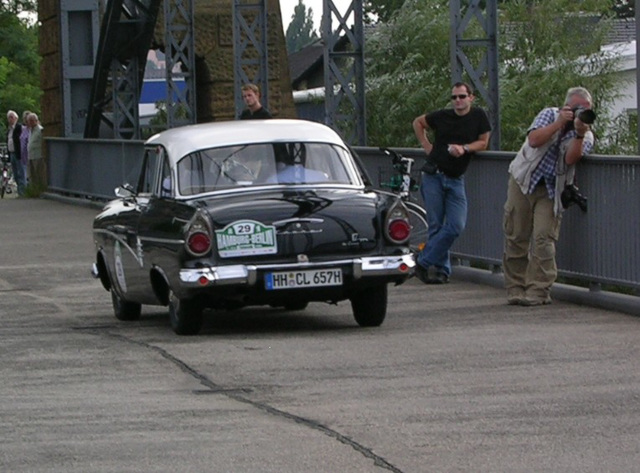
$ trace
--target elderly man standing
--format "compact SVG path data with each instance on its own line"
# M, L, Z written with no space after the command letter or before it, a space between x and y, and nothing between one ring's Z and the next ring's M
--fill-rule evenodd
M24 172L24 168L21 162L21 153L20 138L22 131L22 126L18 121L18 115L15 111L11 110L7 112L8 129L7 130L7 148L9 155L14 178L16 182L19 196L23 196L26 188L26 176Z
M43 138L42 133L43 127L40 125L38 117L34 112L27 116L27 125L30 131L28 143L28 151L30 175L30 184L36 192L40 192L46 189L47 183L47 172L46 163L43 154Z
M590 124L595 115L582 112L591 110L592 97L589 91L581 86L568 89L563 106L545 108L540 111L529 128L525 142L509 167L509 178L507 200L504 207L503 227L505 240L504 245L503 264L508 305L535 306L544 305L552 303L550 295L551 288L557 277L556 245L559 235L563 209L561 195L566 185L573 183L576 165L584 155L593 151L594 137Z

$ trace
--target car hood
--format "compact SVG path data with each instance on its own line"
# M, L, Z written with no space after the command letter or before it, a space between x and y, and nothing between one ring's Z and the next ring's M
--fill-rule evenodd
M261 258L277 260L281 258L301 255L331 258L346 254L373 254L382 243L382 216L396 200L393 196L372 192L335 190L273 191L211 198L202 202L202 207L207 211L216 235L216 250L219 257L237 260Z

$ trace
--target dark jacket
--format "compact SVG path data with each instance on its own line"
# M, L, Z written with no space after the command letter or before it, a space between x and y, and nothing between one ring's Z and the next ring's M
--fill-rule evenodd
M14 146L17 161L21 161L21 147L20 138L22 131L22 124L18 121L15 125L12 135ZM7 137L7 143L8 141L8 135Z

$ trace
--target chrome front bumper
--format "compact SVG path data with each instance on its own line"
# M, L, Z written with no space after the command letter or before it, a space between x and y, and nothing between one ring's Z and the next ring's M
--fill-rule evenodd
M309 262L289 264L265 265L232 265L226 266L180 269L180 280L184 287L198 287L232 285L256 285L259 272L288 271L297 271L301 270L344 267L351 267L353 276L356 280L368 277L388 276L388 277L409 275L416 264L413 254L404 254L406 255L369 257L314 263Z

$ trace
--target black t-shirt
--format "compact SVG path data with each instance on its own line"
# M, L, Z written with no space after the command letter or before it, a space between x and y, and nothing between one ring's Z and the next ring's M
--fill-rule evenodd
M240 116L240 120L253 119L267 119L272 118L271 114L266 108L262 107L253 113L248 109L243 110Z
M477 140L481 134L491 131L491 126L487 114L482 108L472 107L468 113L461 116L456 114L453 109L443 109L427 114L426 119L428 125L435 133L434 145L428 159L436 163L441 171L451 177L460 177L466 170L473 153L466 153L458 158L450 155L447 148L451 144L465 145Z

